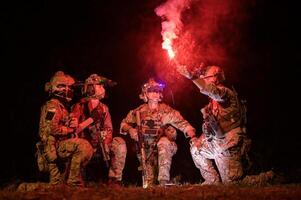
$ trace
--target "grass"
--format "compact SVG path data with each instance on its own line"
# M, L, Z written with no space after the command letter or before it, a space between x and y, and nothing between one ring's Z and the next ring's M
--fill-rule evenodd
M61 199L68 200L82 200L87 199L92 200L96 199L111 200L132 200L137 199L141 200L146 199L185 200L187 199L210 200L218 199L221 200L232 199L230 200L261 199L268 200L301 199L301 184L296 184L274 185L262 187L240 186L227 186L223 185L213 186L187 185L178 186L160 187L157 186L152 188L144 189L140 187L131 186L127 187L109 187L105 185L92 186L84 189L78 189L61 186L54 188L49 187L47 184L39 183L23 183L21 186L11 185L4 188L0 191L0 199L6 199L8 200L13 199L36 200L40 199L47 200Z

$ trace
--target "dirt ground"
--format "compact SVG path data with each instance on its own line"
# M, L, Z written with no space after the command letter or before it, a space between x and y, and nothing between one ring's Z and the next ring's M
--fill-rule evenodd
M39 200L37 199L50 200L58 199L63 200L82 200L87 199L92 200L96 199L109 200L115 200L153 199L180 200L188 199L211 200L215 199L224 200L228 199L235 200L239 200L252 199L256 200L260 199L269 200L280 200L301 199L301 184L295 184L277 185L261 187L231 186L227 186L223 185L215 186L185 185L180 186L156 187L145 189L138 187L131 186L127 187L109 187L105 185L92 186L84 189L76 189L63 186L52 188L45 184L28 183L24 183L18 186L10 186L3 188L0 192L0 199L11 200L9 199Z

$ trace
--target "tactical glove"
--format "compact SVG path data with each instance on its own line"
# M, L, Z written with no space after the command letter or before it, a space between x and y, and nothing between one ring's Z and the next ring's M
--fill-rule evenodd
M133 128L130 128L128 132L129 132L131 138L137 142L138 142L138 133L137 129Z

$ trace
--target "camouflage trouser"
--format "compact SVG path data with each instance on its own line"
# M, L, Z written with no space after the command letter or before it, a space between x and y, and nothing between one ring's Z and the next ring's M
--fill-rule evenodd
M111 146L111 150L113 155L111 159L111 165L109 171L109 178L113 178L119 181L123 180L122 179L122 172L124 168L125 164L126 157L127 151L126 144L123 138L119 137L114 137Z
M177 146L175 142L174 141L170 141L167 137L162 137L157 144L158 150L158 162L159 170L158 177L158 181L160 181L164 180L169 181L170 179L170 170L173 154L174 156L177 151Z
M59 142L57 150L57 154L59 158L66 158L70 159L70 166L68 167L69 173L68 177L67 182L68 185L77 186L83 186L84 184L82 178L82 169L84 168L91 158L93 154L93 149L89 142L83 139L79 138L71 138L73 139L69 139L62 141Z
M170 169L173 155L175 154L177 150L177 146L175 142L174 141L170 141L167 137L163 136L165 137L161 137L155 146L155 148L146 149L146 176L147 186L151 186L155 184L158 179L159 183L161 181L169 181L170 179ZM140 154L138 154L138 159L141 160Z
M220 182L220 177L223 183L234 183L242 178L243 174L242 157L244 153L245 145L249 139L242 133L240 128L235 128L225 134L225 138L221 139L213 138L213 140L209 142L203 133L199 139L201 141L201 146L199 150L195 146L191 146L191 154L194 162L196 166L200 171L202 176L205 180L204 184L212 184ZM215 169L213 162L214 159L218 172Z
M63 182L62 179L60 171L57 165L57 155L56 144L56 140L53 136L49 136L46 143L45 148L45 156L48 162L49 178L49 183L53 185L59 184Z
M170 180L170 171L172 156L176 153L177 149L176 143L166 138L168 137L161 137L157 144L158 152L152 155L158 155L158 160L153 160L153 156L149 156L150 152L146 151L147 162L146 163L148 182L154 182L154 167L157 168L157 164L159 166L158 179L159 181L164 180ZM112 147L112 151L114 156L110 170L109 175L110 178L114 178L118 180L122 180L122 172L124 168L127 151L126 144L124 140L119 137L113 138ZM141 156L138 156L139 161ZM152 165L156 164L156 166Z

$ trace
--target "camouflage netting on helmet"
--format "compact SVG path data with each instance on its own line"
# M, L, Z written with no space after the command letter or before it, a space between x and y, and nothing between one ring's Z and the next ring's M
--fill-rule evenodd
M105 84L106 80L107 80L106 78L96 74L92 74L85 80L85 84L88 84L86 85L90 84L94 85L95 84Z
M62 71L57 71L54 75L50 80L50 81L45 84L45 91L48 92L52 92L56 89L58 85L63 85L70 86L74 84L75 82L73 78L70 75L66 74Z

